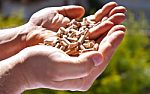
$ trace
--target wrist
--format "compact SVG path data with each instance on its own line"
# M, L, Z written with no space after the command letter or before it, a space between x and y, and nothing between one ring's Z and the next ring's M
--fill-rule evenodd
M19 54L21 53L17 54L9 58L2 61L0 61L0 94L2 93L3 94L10 94L11 91L11 94L20 94L28 85L28 83L25 75L26 75L24 71L23 64L25 57L24 59L23 54Z
M29 31L28 24L26 24L15 28L0 30L0 50L1 48L0 60L3 60L10 57L11 56L15 55L16 54L23 49L27 47L26 38L28 34Z

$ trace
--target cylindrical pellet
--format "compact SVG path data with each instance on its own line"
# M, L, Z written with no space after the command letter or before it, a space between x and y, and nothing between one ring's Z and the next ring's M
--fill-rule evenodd
M60 43L58 43L54 46L57 48L61 47L60 46Z
M81 50L85 50L85 48L81 43L80 48Z
M70 43L66 38L62 38L62 39L68 46Z
M63 50L64 51L66 47L65 46L61 46L60 49L61 50Z
M62 41L60 41L60 44L64 46L68 46L68 44L66 42Z
M81 36L78 41L81 45L82 44L85 38L85 35L81 35Z
M80 44L77 42L73 43L71 43L68 45L68 49L74 48Z
M96 52L97 51L99 47L99 45L100 44L96 43L93 48Z

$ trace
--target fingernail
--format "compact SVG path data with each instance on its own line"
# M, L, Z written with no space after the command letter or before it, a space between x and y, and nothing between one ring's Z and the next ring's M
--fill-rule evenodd
M94 65L97 66L101 64L102 62L102 57L98 55L96 55L92 57L93 61L94 61Z

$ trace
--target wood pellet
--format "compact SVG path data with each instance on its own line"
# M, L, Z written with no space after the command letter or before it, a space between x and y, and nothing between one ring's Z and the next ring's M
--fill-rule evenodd
M57 36L58 38L53 39L53 42L52 39L48 39L44 40L44 44L47 45L55 47L62 50L67 54L71 56L77 56L81 54L82 53L90 51L97 51L99 46L100 45L93 40L89 40L88 35L89 37L89 29L96 25L98 25L93 21L91 21L86 18L83 18L82 22L81 20L80 22L75 20L76 19L71 20L71 21L68 25L67 23L67 27L63 28L65 27L60 27L58 31L57 32Z

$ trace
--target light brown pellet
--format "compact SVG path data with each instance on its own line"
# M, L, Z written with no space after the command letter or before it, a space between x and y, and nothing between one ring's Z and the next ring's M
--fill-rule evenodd
M61 50L63 50L64 51L66 47L65 46L61 46L60 49Z
M64 27L60 27L60 29L62 32L62 33L66 32L66 29Z
M74 48L80 44L77 42L73 43L70 43L68 47L68 49Z
M85 48L81 43L80 48L81 50L85 50Z
M79 39L77 38L72 38L68 37L67 39L72 42L75 42Z
M68 46L70 43L66 38L62 38L62 39Z
M90 48L90 44L89 43L85 43L82 45L86 48Z
M52 44L53 48L55 46L58 41L59 40L54 40Z
M82 44L85 38L85 35L81 35L81 36L78 41L81 45Z
M65 42L63 41L60 41L60 45L65 46L65 47L69 45Z
M74 53L79 52L75 49L70 49L66 51L66 54L70 55L74 55Z
M97 51L99 47L99 45L100 44L96 43L93 48L96 52Z

